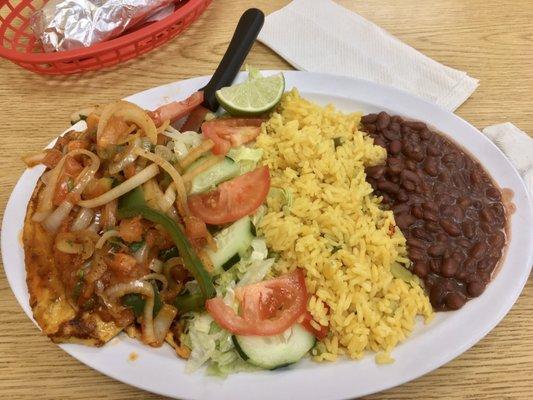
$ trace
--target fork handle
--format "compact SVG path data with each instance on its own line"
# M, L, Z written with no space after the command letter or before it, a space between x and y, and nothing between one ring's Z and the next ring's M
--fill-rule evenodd
M203 89L204 95L204 99L203 106L213 111L217 110L219 106L215 96L216 91L231 84L239 71L263 25L265 16L261 10L254 8L250 8L243 13L238 23L232 38L226 51L211 79Z

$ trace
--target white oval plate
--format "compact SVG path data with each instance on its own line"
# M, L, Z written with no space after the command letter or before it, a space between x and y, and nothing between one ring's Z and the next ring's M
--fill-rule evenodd
M511 239L502 268L481 297L468 302L461 310L447 313L438 313L434 321L426 326L420 323L410 337L392 352L396 362L390 365L378 366L370 355L359 361L341 360L335 363L316 363L306 360L284 370L234 374L225 379L208 377L201 371L189 375L184 372L184 362L176 357L168 345L158 349L145 346L122 334L100 349L71 344L60 345L66 352L94 369L123 382L159 394L184 399L291 399L300 398L324 400L350 398L380 391L414 379L446 363L464 352L488 333L508 312L518 297L529 275L533 259L533 213L526 189L517 172L501 152L473 126L451 113L406 93L370 82L322 74L288 71L285 74L287 90L296 86L304 97L322 104L332 103L342 110L372 112L381 110L424 121L448 135L467 149L481 162L500 187L513 190L516 210L511 219ZM1 241L5 272L14 293L27 315L32 318L25 278L24 256L20 240L27 203L43 168L38 167L25 171L14 189L7 206L3 223ZM182 99L203 86L209 78L201 77L170 84L139 93L127 98L148 110L172 100ZM138 354L136 361L128 361L131 352ZM237 80L242 80L246 75L240 74Z

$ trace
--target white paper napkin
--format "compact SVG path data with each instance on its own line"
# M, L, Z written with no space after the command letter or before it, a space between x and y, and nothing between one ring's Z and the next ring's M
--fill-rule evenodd
M468 98L478 85L478 80L470 77L465 73L440 64L400 41L373 23L329 0L294 0L287 6L267 16L266 20L258 39L271 48L296 68L300 70L331 73L364 79L399 88L453 111Z
M509 159L518 170L525 182L530 194L533 196L533 139L524 132L511 123L507 122L490 126L483 129L483 131L502 151Z

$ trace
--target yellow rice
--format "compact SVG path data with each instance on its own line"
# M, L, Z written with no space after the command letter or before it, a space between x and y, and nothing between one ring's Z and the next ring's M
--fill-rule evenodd
M335 110L333 106L321 107L300 97L297 90L285 94L277 110L263 127L255 145L264 150L263 163L269 166L272 179L272 186L290 191L294 200L288 208L280 196L270 196L267 201L267 211L259 227L269 247L280 256L274 268L280 274L298 267L304 268L307 274L306 283L311 296L308 308L316 321L330 330L329 336L312 350L315 361L334 360L341 354L359 360L367 350L378 352L377 362L392 362L389 352L413 330L417 315L423 315L427 322L433 314L429 301L416 277L407 282L394 277L390 270L392 263L408 264L405 239L400 230L395 228L393 213L380 207L381 198L374 196L371 187L365 180L364 168L382 163L387 155L384 149L374 145L372 140L359 130L360 114L345 114ZM335 149L333 138L343 143Z

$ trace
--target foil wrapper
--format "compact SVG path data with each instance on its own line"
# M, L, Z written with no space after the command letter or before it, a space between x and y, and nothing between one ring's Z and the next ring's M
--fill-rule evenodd
M46 52L71 50L90 46L118 36L126 30L145 20L153 14L170 5L175 0L51 0L31 16L31 27L34 34L41 41Z

